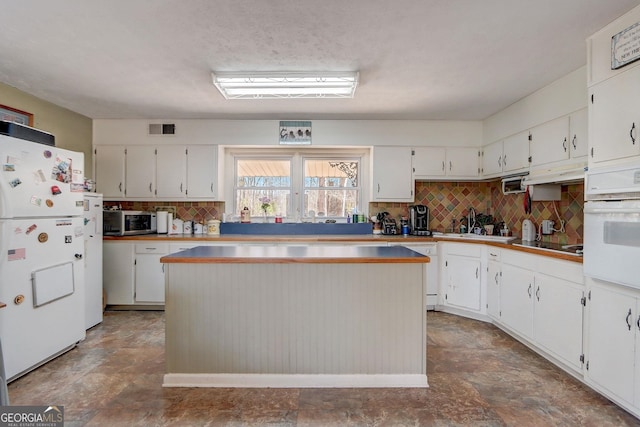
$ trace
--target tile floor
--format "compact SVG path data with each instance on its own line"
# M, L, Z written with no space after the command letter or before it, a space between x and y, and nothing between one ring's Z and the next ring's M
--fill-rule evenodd
M428 389L239 389L161 388L164 369L164 317L162 312L107 312L103 323L91 329L78 347L8 385L11 405L64 405L66 426L365 426L623 426L640 425L640 421L558 369L554 367L492 325L442 313L428 312Z

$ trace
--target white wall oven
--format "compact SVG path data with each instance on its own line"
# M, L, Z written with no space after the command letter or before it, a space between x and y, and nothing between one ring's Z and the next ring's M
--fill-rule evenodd
M587 276L640 289L640 270L638 266L640 262L640 165L633 167L597 170L587 172L585 185L584 230L584 272Z

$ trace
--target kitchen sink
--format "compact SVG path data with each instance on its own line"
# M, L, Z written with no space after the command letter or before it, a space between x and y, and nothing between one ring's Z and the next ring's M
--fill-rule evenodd
M434 232L433 235L435 237L441 236L442 237L454 239L461 239L474 240L489 241L505 243L509 243L511 241L517 238L513 236L502 236L486 235L482 235L471 233L440 233Z

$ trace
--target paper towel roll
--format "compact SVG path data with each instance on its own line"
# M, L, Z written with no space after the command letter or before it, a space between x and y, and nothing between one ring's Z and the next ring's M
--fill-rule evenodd
M173 226L173 215L170 211L168 214L167 221L168 234L177 234L172 230Z
M157 211L157 233L160 234L166 234L168 231L168 211Z

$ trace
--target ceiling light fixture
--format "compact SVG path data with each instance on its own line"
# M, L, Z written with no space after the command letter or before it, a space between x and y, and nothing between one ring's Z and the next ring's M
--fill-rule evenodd
M213 83L226 99L263 99L286 98L353 98L358 82L359 72L322 72L314 73L292 72L212 72Z

